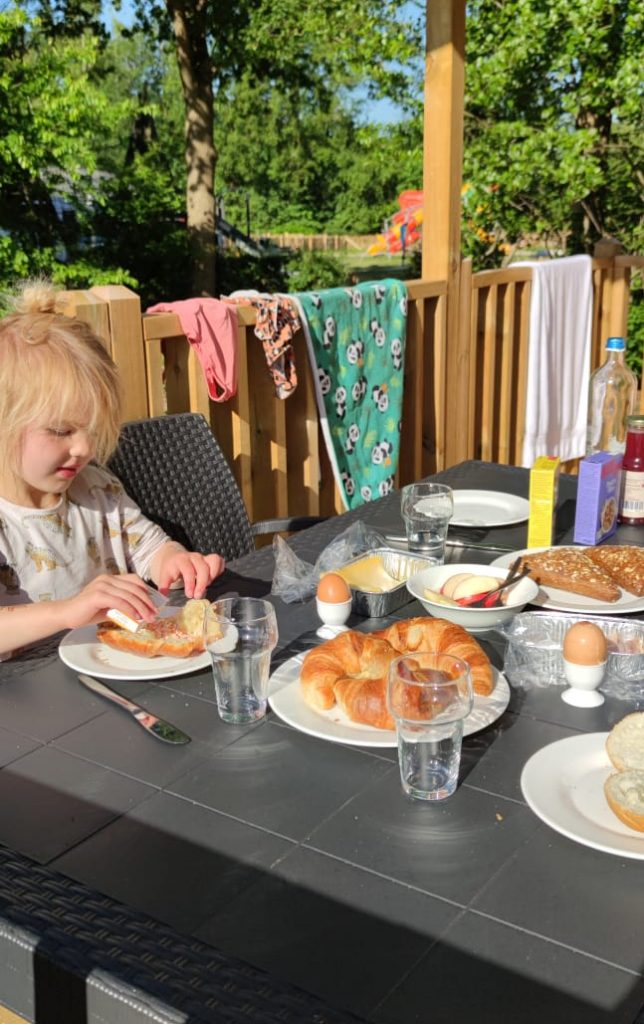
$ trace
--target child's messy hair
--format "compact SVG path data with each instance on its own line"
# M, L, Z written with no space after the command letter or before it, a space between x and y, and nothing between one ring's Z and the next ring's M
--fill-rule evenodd
M49 420L87 429L98 461L105 462L115 449L119 436L121 413L121 391L118 369L90 326L84 321L58 313L58 293L48 281L24 282L12 303L14 311L0 321L0 429L3 439L5 467L14 473L18 471L20 442L26 428L38 421Z

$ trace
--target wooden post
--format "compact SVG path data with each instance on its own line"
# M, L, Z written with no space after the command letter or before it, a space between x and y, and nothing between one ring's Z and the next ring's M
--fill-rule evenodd
M119 368L124 384L124 395L123 416L124 422L149 416L144 345L141 318L140 296L124 286L113 286L95 286L91 293L108 304L109 311L112 357Z
M424 209L422 255L422 276L424 280L443 280L447 282L447 343L446 394L458 395L459 365L458 337L459 333L460 220L462 176L465 43L465 0L427 0L427 24L424 131ZM446 404L445 431L445 466L453 465L461 456L458 438L462 431L462 410L455 401Z
M78 291L63 291L58 296L61 303L61 310L65 315L83 320L89 324L108 352L112 355L109 312L109 308L107 303L89 291Z

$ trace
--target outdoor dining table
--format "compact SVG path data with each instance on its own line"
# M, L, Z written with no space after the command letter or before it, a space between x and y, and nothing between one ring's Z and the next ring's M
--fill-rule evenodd
M522 1021L579 1024L643 1022L644 862L597 850L548 827L526 804L520 784L521 769L535 752L561 738L607 730L637 704L609 696L602 707L583 711L562 702L560 687L511 688L510 705L496 722L465 739L458 791L436 806L407 799L401 789L396 750L331 743L288 725L273 713L249 727L224 724L217 715L211 669L153 681L111 681L111 685L190 734L192 743L175 748L146 735L126 714L85 690L51 645L0 666L0 1007L37 1024L234 1021L348 1022L355 1019L386 1024ZM311 563L335 536L357 519L383 532L401 532L398 492L320 524L288 540L295 553ZM274 598L280 633L274 666L317 643L315 600L291 603ZM526 545L526 522L477 532L450 531L467 546L449 548L450 560L487 562ZM457 488L481 488L528 496L528 470L469 461L437 475ZM274 566L270 546L230 564L210 592L269 596ZM565 476L559 484L556 543L571 541L577 479ZM504 639L494 632L480 638L497 669L503 668ZM620 526L617 542L642 544L644 531ZM367 630L383 627L387 620L352 617L348 625ZM423 612L411 602L394 613L399 619Z

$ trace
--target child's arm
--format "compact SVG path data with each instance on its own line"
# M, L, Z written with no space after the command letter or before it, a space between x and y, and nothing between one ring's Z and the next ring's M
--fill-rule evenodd
M202 598L211 581L222 573L225 564L223 558L217 554L204 555L194 552L189 552L178 542L168 541L156 552L151 561L149 570L151 578L161 592L165 593L173 583L181 578L187 598Z
M134 618L149 621L155 617L156 610L143 581L133 574L121 575L102 575L95 578L73 598L0 607L0 654L6 654L65 629L71 629L101 620L108 609L115 608Z

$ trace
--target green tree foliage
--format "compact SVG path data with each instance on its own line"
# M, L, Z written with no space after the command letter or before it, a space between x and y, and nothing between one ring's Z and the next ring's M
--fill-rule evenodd
M389 82L392 88L403 88L405 61L418 45L415 28L398 17L404 0L356 0L350 5L343 0L319 0L314 4L302 4L300 0L236 0L223 4L214 0L169 0L164 7L152 0L138 0L136 7L141 26L163 38L173 34L185 105L187 227L193 260L194 290L198 295L214 288L212 237L215 225L214 196L217 155L213 141L213 130L219 114L219 99L234 82L252 78L263 86L262 106L270 102L270 91L278 93L291 119L299 107L315 96L326 110L335 93L367 80L375 92ZM307 146L297 148L306 162L296 182L288 218L290 222L307 222L307 211L315 210L319 189L308 163ZM309 125L315 137L315 118L311 111ZM329 151L317 153L322 164ZM317 172L318 179L326 170L323 165Z
M6 281L15 277L45 273L64 283L76 274L70 265L81 242L75 210L92 208L96 166L95 140L99 135L110 132L116 112L96 84L93 76L98 57L98 40L88 33L72 38L50 38L44 35L39 21L16 8L0 12L0 179L2 186L0 201L0 278Z
M465 144L464 248L480 266L492 266L511 257L517 245L530 241L534 247L562 253L592 253L595 242L602 236L616 237L628 252L644 251L644 7L640 0L585 0L572 4L565 0L472 0L468 3ZM630 311L628 359L634 369L640 369L644 334L642 275L634 277Z
M644 54L644 8L639 0L584 0L573 5L566 0L471 0L467 6L467 63L464 176L467 184L464 237L472 254L493 265L523 238L533 238L537 246L572 252L591 252L594 242L603 235L618 236L628 250L641 251L643 245L642 188L644 177L644 80L641 73Z

